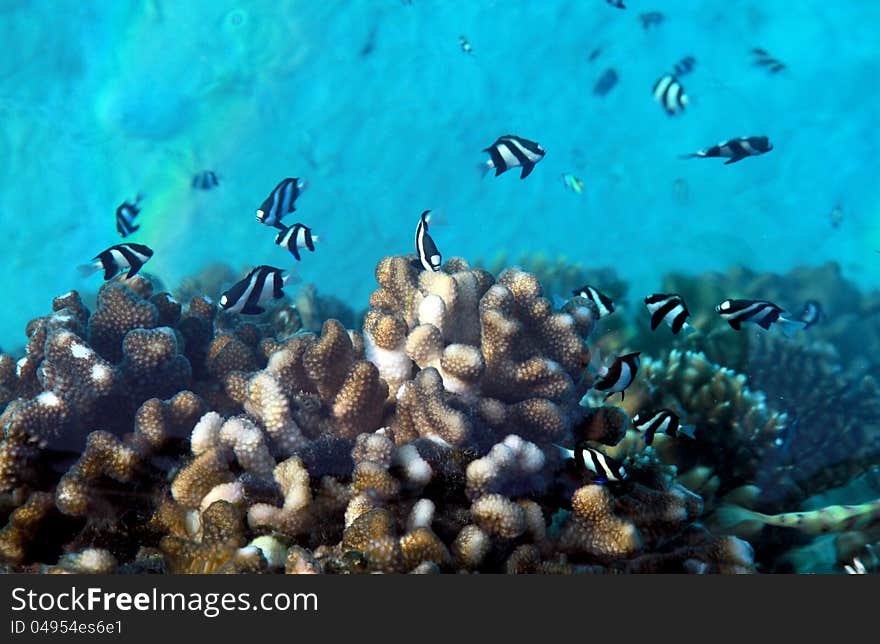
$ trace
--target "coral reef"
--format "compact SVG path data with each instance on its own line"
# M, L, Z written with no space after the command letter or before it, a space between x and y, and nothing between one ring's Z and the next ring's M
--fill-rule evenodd
M492 274L453 257L437 272L418 271L406 256L382 258L361 329L351 308L304 287L294 299L250 319L218 312L213 302L228 272L220 265L181 285L174 298L147 277L114 280L101 287L93 314L75 292L54 299L51 313L29 323L24 357L0 356L0 558L8 570L55 572L356 574L374 572L626 573L630 572L755 573L755 554L773 557L762 536L775 529L797 534L838 533L837 559L850 562L878 539L875 504L790 514L811 495L852 479L877 460L877 393L871 369L843 370L838 350L751 338L726 353L745 373L721 365L712 334L694 334L693 350L662 350L646 356L622 407L591 405L590 349L609 340L589 301L572 296L559 308L546 299L540 279L518 267ZM556 446L587 442L626 463L627 480L602 486L561 457ZM628 425L628 416L647 407L671 409L696 428L696 438L658 436L650 449ZM537 264L558 289L555 273L598 282L616 298L626 286L561 264ZM737 350L753 354L747 370ZM617 333L616 346L636 341Z

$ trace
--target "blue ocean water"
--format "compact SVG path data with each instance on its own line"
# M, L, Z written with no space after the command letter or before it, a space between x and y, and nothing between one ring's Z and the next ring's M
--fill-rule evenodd
M74 268L118 240L113 211L124 200L144 195L136 240L156 250L149 269L171 286L212 260L240 268L261 263L291 266L289 257L254 221L254 210L282 176L302 176L311 184L298 203L300 218L322 236L320 249L295 267L304 280L361 308L373 286L373 266L384 255L410 252L417 213L429 207L449 222L433 234L445 255L488 260L500 252L563 256L588 266L613 266L637 293L657 289L659 276L673 269L693 273L741 264L762 272L833 260L859 285L875 286L880 262L877 173L879 93L871 86L878 70L880 3L862 0L847 3L725 0L631 2L621 11L600 0L411 0L192 1L134 0L100 3L5 1L0 4L0 38L8 44L0 61L0 278L7 304L0 326L4 347L23 342L26 321L45 311L49 297L73 288L92 293L99 284L79 277ZM548 154L525 182L515 172L481 177L482 149L508 131L542 143ZM775 147L769 155L727 166L716 160L680 160L677 156L735 136L768 135ZM682 81L691 100L683 114L669 118L650 95L654 81L687 54L696 57L697 67ZM752 66L751 47L762 47L788 65L782 74ZM204 192L190 189L191 176L204 168L220 174L220 187ZM603 98L592 87L606 68L616 69L619 83ZM647 10L663 12L664 22L645 30L637 16ZM559 177L570 172L585 182L581 195L566 189ZM837 228L828 221L836 205L844 217ZM463 52L459 37L465 35L473 51Z
M24 500L58 510L39 529L60 536L43 552L31 534L30 552L0 558L26 570L63 561L60 553L104 541L81 535L75 521L100 506L73 507L61 475L98 430L141 433L141 412L182 389L218 415L259 414L233 391L251 380L283 341L298 342L334 315L356 328L376 286L377 261L411 253L420 212L432 210L431 235L444 256L497 271L516 263L537 274L559 316L528 288L508 321L494 297L427 294L430 278L397 261L399 284L376 297L375 318L406 337L383 346L378 326L350 339L339 325L326 324L324 334L372 364L343 365L346 381L379 382L371 396L361 392L357 431L344 427L346 406L308 398L322 387L299 383L281 398L294 410L285 431L302 421L307 441L273 444L307 461L328 444L342 455L340 471L306 462L313 482L332 474L356 491L350 455L366 434L399 448L438 438L436 427L463 413L465 434L440 439L474 462L507 440L541 462L512 484L511 499L539 490L548 541L562 556L537 563L508 558L506 535L484 571L505 560L506 571L589 571L608 554L567 549L564 529L580 520L561 505L589 486L567 489L571 462L590 470L582 451L557 468L556 441L593 445L592 477L619 504L651 505L630 490L671 495L690 525L733 540L716 562L674 550L685 528L645 529L644 553L663 552L656 563L635 546L608 569L629 572L843 572L845 565L880 570L880 287L880 184L877 180L880 49L880 2L872 0L625 0L625 10L603 0L106 0L0 1L0 267L6 306L0 320L0 457L11 463L0 491L1 525ZM102 277L77 270L103 250L122 241L148 245L154 253L145 268L154 289L179 295L185 315L157 295L150 323L127 320L108 332L111 305L89 319L75 294L62 298L56 317L27 326L50 311L53 297L76 290L93 313ZM298 297L261 318L218 314L197 296L210 278L190 278L218 263L242 277L256 265L278 266L342 304ZM196 422L136 449L153 470L140 481L110 474L112 490L153 489L125 522L146 521L197 448L180 440ZM297 262L254 217L266 196L286 176L308 183L284 223L303 222L321 240ZM772 299L790 319L814 310L811 327L783 337L786 320L764 319L766 329L717 318L722 298ZM507 133L538 143L545 153L529 174L486 171L487 148ZM688 301L693 329L652 328L645 295L676 290ZM175 345L148 389L124 343L146 342L142 326L160 326L153 346ZM409 343L429 320L436 324L443 358L468 364L459 372L416 359ZM772 150L730 163L694 154L742 137L768 137ZM492 323L526 336L538 327L548 355L533 356L531 336L490 365ZM476 517L477 486L465 491L461 471L438 512ZM688 58L694 67L677 73L683 98L669 114L654 96L655 83ZM122 570L146 571L134 538L111 544ZM603 308L572 297L572 281L587 279L614 298ZM654 448L636 419L658 413L676 421ZM137 202L139 230L121 240L116 207ZM413 436L402 430L414 407L442 405ZM478 321L463 339L442 328L447 305L457 320ZM472 287L486 278L454 262L444 268ZM192 177L209 170L220 179L212 189L195 189ZM76 361L59 369L49 354L63 344ZM528 383L521 391L504 391L510 372ZM99 353L102 361L81 381L79 370ZM459 532L446 526L438 534L450 547ZM166 551L167 571L189 570ZM414 404L415 381L432 395ZM117 297L150 297L110 285ZM266 528L258 511L249 538ZM551 392L554 378L567 382L562 394ZM405 298L421 277L419 298ZM415 497L400 499L401 518ZM228 275L212 295L233 286Z

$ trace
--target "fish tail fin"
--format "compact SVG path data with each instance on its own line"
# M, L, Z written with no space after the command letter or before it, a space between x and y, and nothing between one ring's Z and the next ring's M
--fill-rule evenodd
M678 431L682 434L690 438L691 439L695 439L695 435L696 427L693 425L679 425Z
M563 459L574 458L574 454L573 450L571 450L555 443L551 443L552 446Z
M293 285L298 284L302 282L302 278L298 275L291 271L285 271L282 276L282 282L283 286Z
M325 240L325 236L324 234L320 235L314 235L313 233L312 237L312 241L315 243L320 243Z
M697 332L699 330L689 323L685 323L681 330L684 336L686 336Z
M485 162L478 164L477 168L480 172L481 179L485 177L490 170L494 169L494 165L490 159Z
M787 338L793 337L798 330L806 329L807 323L799 320L793 320L781 317L777 320L780 328Z
M101 266L99 262L90 262L92 263L82 264L77 266L77 270L82 277L88 277L100 270L101 270Z
M696 152L682 154L678 155L678 159L683 159L702 158L706 156L705 152L701 150Z

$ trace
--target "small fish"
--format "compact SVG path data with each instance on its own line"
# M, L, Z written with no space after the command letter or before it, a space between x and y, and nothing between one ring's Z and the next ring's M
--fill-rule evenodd
M311 251L315 250L314 244L321 239L317 236L312 234L311 228L300 223L296 223L288 227L282 227L275 239L275 244L288 249L297 261L301 260L299 250L305 248Z
M566 188L577 194L581 194L585 188L585 183L578 177L570 173L565 173L561 175L562 181Z
M829 216L830 223L833 228L838 229L842 223L843 219L843 213L842 208L839 204L834 206Z
M308 185L304 180L297 178L285 178L273 189L257 211L257 221L263 224L280 228L282 218L288 214L295 211L295 202L298 197Z
M416 258L415 265L427 271L439 271L442 261L440 252L432 238L428 233L428 229L430 221L429 209L421 213L415 236L415 241L417 260Z
M631 420L632 427L637 431L642 432L644 443L650 447L657 432L664 433L674 439L679 432L690 438L695 438L695 427L688 425L681 425L679 416L668 409L661 410L644 413L638 412Z
M709 148L681 156L681 158L695 158L718 157L728 158L724 165L735 163L750 156L759 156L772 150L773 146L765 135L737 138L721 142Z
M696 64L696 59L692 56L687 56L676 64L673 70L673 74L677 77L681 77L691 72Z
M138 205L143 197L139 193L133 202L125 201L117 207L115 214L116 220L116 228L121 237L124 238L139 230L140 226L133 223L140 212Z
M688 333L696 330L686 321L690 314L682 297L677 294L653 294L644 298L644 302L651 316L651 331L656 330L660 323L665 321L675 335L683 329Z
M640 364L640 351L616 357L611 367L600 366L597 370L600 380L593 385L596 390L608 392L605 397L605 401L616 393L621 393L621 400L625 399L625 391L633 382L637 374Z
M672 74L665 74L658 79L653 88L653 95L656 101L660 103L668 115L673 116L683 111L689 100L682 85Z
M125 280L132 278L153 255L153 251L145 245L133 243L124 243L110 247L94 257L91 263L79 266L78 269L83 276L88 276L99 270L104 270L104 280L110 280L122 271L128 270Z
M282 289L290 279L290 275L285 273L282 269L265 265L261 265L250 271L247 276L235 284L222 295L219 302L221 308L230 313L239 313L251 315L257 315L264 312L264 306L272 300L282 298L284 294Z
M606 0L606 3L614 7L621 9L626 9L626 7L623 1L624 0Z
M615 311L614 303L610 298L603 294L593 287L589 285L586 285L573 291L573 295L584 298L591 302L595 307L598 313L599 319L606 317Z
M378 35L378 25L374 24L371 28L363 45L359 53L361 57L366 57L370 55L375 51L377 35Z
M609 68L600 76L593 88L593 93L599 96L604 96L618 83L618 74L613 68Z
M786 68L786 65L779 60L770 55L767 51L761 48L753 48L751 51L754 57L753 66L766 67L770 73L775 74Z
M522 167L521 179L526 178L532 171L537 163L544 158L546 152L540 144L514 135L507 134L500 137L489 147L485 148L482 152L488 152L491 158L483 165L484 171L495 168L495 177L514 167Z
M743 323L753 323L768 331L773 323L778 323L784 334L790 337L798 330L807 327L804 321L788 319L783 315L784 311L778 306L768 301L760 300L734 299L727 299L716 306L716 311L734 330L740 330Z
M591 62L595 61L601 54L602 51L601 48L596 47L598 48L593 49L589 55L588 56L588 61Z
M799 317L800 320L805 323L804 329L807 329L824 320L825 316L821 303L815 300L809 300L804 303L802 311Z
M205 190L209 190L219 185L219 179L215 172L207 170L198 173L192 177L191 187L195 189Z
M472 54L472 47L467 38L462 34L459 38L459 43L462 51L468 54Z
M625 480L629 475L621 463L598 450L581 443L575 446L574 450L568 449L556 444L553 444L563 458L574 460L580 472L588 472L596 482L603 483L609 482L614 483Z
M659 26L665 19L665 15L658 11L650 11L639 14L639 19L644 30L647 30L653 26Z

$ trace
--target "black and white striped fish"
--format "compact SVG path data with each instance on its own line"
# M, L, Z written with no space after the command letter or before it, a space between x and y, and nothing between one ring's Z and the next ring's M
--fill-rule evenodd
M91 263L79 266L78 269L83 276L88 276L100 270L104 270L104 280L110 280L121 272L128 270L125 279L131 279L153 255L153 251L145 245L133 243L124 243L110 247L94 257Z
M600 292L595 288L589 285L586 285L573 291L573 295L585 298L593 304L597 310L599 319L606 317L615 311L614 303L610 298Z
M297 178L285 178L273 189L257 211L257 221L266 225L280 227L284 216L295 211L295 201L307 185L304 180Z
M824 320L825 316L821 303L815 300L809 300L804 303L802 311L799 317L800 320L805 323L804 330Z
M117 230L121 237L125 238L138 230L141 227L133 222L140 212L138 205L143 197L139 193L133 202L125 201L117 207L115 214Z
M774 149L767 136L750 136L737 138L721 142L709 148L688 154L682 155L682 158L695 158L718 157L727 158L725 165L734 163L751 156L759 156Z
M257 315L265 311L264 306L273 300L281 299L284 295L282 288L290 281L290 274L285 273L282 269L265 265L261 265L250 271L247 276L235 284L222 295L219 302L221 308L230 313L239 313L251 315Z
M802 321L789 319L784 316L784 310L772 302L761 300L735 299L727 299L716 306L716 311L734 330L740 330L743 323L753 323L768 331L773 323L778 324L785 335L791 337L797 330L806 328L806 323Z
M554 444L562 458L574 460L580 472L589 473L594 480L599 483L611 482L615 483L627 479L628 475L623 465L618 461L596 449L580 442L573 450Z
M626 7L623 1L624 0L606 0L606 3L616 8L622 9L626 9Z
M219 185L219 179L215 172L207 170L198 173L193 176L191 184L192 188L203 190L209 190Z
M675 66L673 70L673 75L677 77L683 76L691 72L694 68L696 64L696 61L695 57L689 55L680 60Z
M665 321L675 335L684 328L686 333L696 330L686 321L690 314L682 297L677 294L653 294L644 298L644 302L651 316L651 331L656 330L660 323Z
M771 74L775 74L785 69L786 65L782 62L771 55L764 49L755 47L751 50L754 57L754 66L762 67L766 67Z
M416 259L414 265L428 271L439 271L442 261L441 255L435 243L429 234L428 230L430 219L430 209L421 213L415 236Z
M544 158L546 152L540 144L514 135L507 134L500 137L490 146L482 150L489 153L490 159L481 167L486 171L495 168L495 177L514 167L522 167L521 179L526 178L532 171L537 163Z
M691 438L695 438L695 428L690 425L681 425L679 416L666 408L661 410L643 413L639 411L631 420L631 425L637 431L641 432L646 445L651 445L656 433L664 433L674 439L679 432Z
M683 111L689 100L681 83L671 74L663 74L656 82L653 88L653 95L656 101L660 103L668 115L673 116Z
M290 252L297 261L301 259L299 250L305 248L311 251L315 251L315 245L320 239L317 235L313 235L311 229L303 224L296 223L288 227L281 226L281 229L275 239L275 244L285 248Z
M640 364L640 352L636 352L617 357L609 368L601 365L601 359L597 350L596 355L600 365L597 369L597 374L600 378L593 386L596 390L606 392L605 401L616 393L621 393L621 400L625 399L625 391L633 382L638 372Z

